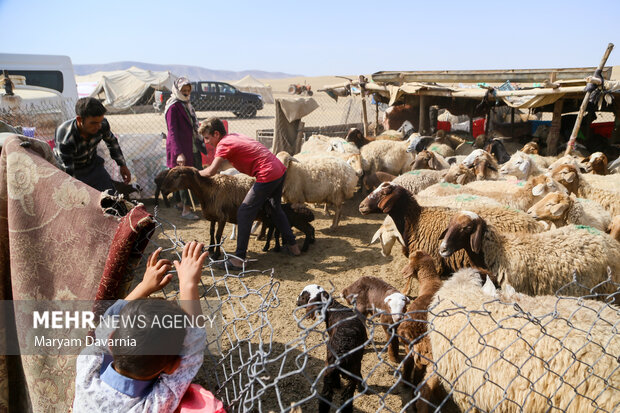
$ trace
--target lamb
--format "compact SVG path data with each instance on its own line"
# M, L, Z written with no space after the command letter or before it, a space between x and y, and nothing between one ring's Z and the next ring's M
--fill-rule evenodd
M355 128L351 128L347 134L345 138L346 141L355 144L356 147L359 148L371 142L372 140L367 139L359 129Z
M313 162L319 158L332 157L340 159L344 161L352 167L358 177L361 177L363 174L361 155L359 154L344 152L332 151L330 152L321 153L315 152L301 152L295 155L295 159L304 162Z
M464 185L468 183L476 180L476 175L473 169L471 169L462 164L452 164L449 169L445 176L443 177L442 182Z
M416 155L411 168L412 170L423 169L441 170L450 168L449 163L445 160L443 156L437 153L427 150L422 150Z
M473 169L477 180L497 180L499 176L498 174L499 166L497 161L491 153L483 150L476 150L466 157L462 162L462 164Z
M293 203L327 203L333 205L335 210L331 228L337 227L340 217L343 204L345 200L353 197L358 179L353 168L344 161L330 157L309 162L300 162L285 152L279 152L276 157L287 167L287 171L282 194L286 202Z
M441 230L449 223L452 216L456 211L451 208L436 206L423 207L416 200L412 194L402 187L389 183L384 183L360 203L359 210L364 215L372 213L386 213L391 217L404 243L403 252L406 257L416 250L421 249L429 252L435 261L438 271L442 274L447 274L451 271L469 265L469 260L463 255L451 256L446 260L438 254L438 242ZM525 214L520 214L526 223L514 221L506 218L506 214L511 212L503 208L494 208L495 213L489 206L488 213L500 214L500 221L508 227L531 228L533 232L543 230L539 224Z
M398 337L395 337L394 324L400 320L407 304L410 301L408 297L386 282L376 277L364 276L342 290L342 295L350 306L354 303L357 311L366 316L368 316L375 312L380 313L380 321L386 336L389 359L394 362L399 361L399 344Z
M331 152L348 153L359 154L360 150L352 143L337 137L329 137L322 135L312 135L301 146L300 153L308 152L309 153L317 153Z
M497 276L500 285L511 284L517 291L531 295L542 295L559 293L563 295L573 295L580 296L584 294L584 286L597 294L612 294L618 288L607 281L609 266L614 283L620 282L620 244L603 232L587 227L568 226L536 234L519 234L503 233L477 214L470 211L462 211L453 217L450 223L441 236L443 240L439 247L439 252L442 257L450 257L454 252L464 249L474 266L487 269ZM572 283L574 273L578 283Z
M424 383L419 390L421 398L415 403L418 412L427 412L430 404L434 407L439 405L448 396L439 381L439 376L433 372L433 356L427 328L428 308L434 296L443 283L436 271L432 258L422 251L418 250L409 257L409 263L403 272L408 282L402 293L408 293L412 277L419 281L418 295L409 305L404 319L399 323L397 331L399 338L408 343L409 351L403 363L402 378L417 387L420 383ZM444 405L442 411L454 410L448 405ZM403 405L407 404L410 400L404 399Z
M539 147L538 143L534 141L529 141L531 142L526 143L520 151L526 154L530 155L534 154L538 155L539 153Z
M578 201L575 196L559 192L554 192L548 194L542 199L532 206L527 212L536 219L548 221L552 223L557 227L561 227L570 224L588 226L595 228L602 231L606 231L611 222L611 217L609 213L602 208L594 208L594 202L586 200Z
M220 257L220 245L222 235L226 222L237 224L237 211L254 182L254 178L241 174L232 176L217 174L211 177L204 177L199 174L198 170L192 167L178 166L169 170L165 178L161 189L163 193L169 193L183 189L190 189L200 202L203 217L210 221L210 256L216 259ZM263 212L259 212L257 219L262 221ZM216 234L215 229L216 222L218 226Z
M617 411L619 381L617 357L620 352L620 338L615 328L618 318L618 309L598 301L565 299L549 295L532 297L516 293L506 286L499 294L489 282L483 284L477 270L469 268L456 272L439 290L430 306L429 325L433 326L429 334L437 374L452 390L452 396L461 411L531 412L554 411Z
M372 173L378 171L387 172L394 175L398 175L408 171L413 158L412 154L407 152L409 141L402 141L376 140L362 147L361 150L362 164L364 173Z
M619 242L620 242L620 215L615 215L612 220L607 230L612 238Z
M471 182L465 185L457 185L445 183L437 184L429 187L419 193L420 196L427 197L453 195L475 195L493 198L505 205L520 210L525 211L532 205L549 192L559 191L566 192L566 188L552 178L542 175L530 177L527 182L519 181L493 181L490 183L487 181L477 181Z
M305 286L297 300L297 307L306 306L306 317L314 320L316 314L320 314L325 321L329 338L326 344L326 368L324 372L323 387L319 401L319 412L328 413L335 389L340 388L341 375L348 376L348 383L342 391L340 411L350 413L353 409L353 398L356 386L361 383L361 367L367 335L364 323L354 311L336 301L321 287L315 284Z
M444 157L448 157L456 155L454 150L450 145L443 143L438 143L435 139L435 142L431 143L427 148L428 151L434 152Z
M293 205L287 204L282 204L282 208L292 229L297 228L305 234L305 239L300 251L305 252L309 249L309 245L315 243L315 232L314 227L310 224L315 218L313 213L309 208L302 204ZM263 251L268 251L270 246L271 239L275 236L275 244L274 251L280 252L280 234L271 218L272 208L267 207L265 212L265 217L263 221L267 228L267 234Z
M576 167L566 164L555 168L551 175L554 179L558 179L561 183L566 182L565 185L570 188L571 192L576 190L578 196L597 202L609 212L612 216L620 213L620 191L612 189L616 183L610 180L608 184L608 188L605 188L600 185L591 184L586 177L594 177L607 179L607 176L579 174ZM613 175L608 177L613 179Z

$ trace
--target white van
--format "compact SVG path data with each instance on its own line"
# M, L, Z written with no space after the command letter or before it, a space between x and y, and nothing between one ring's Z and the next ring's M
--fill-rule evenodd
M9 75L18 75L26 77L26 85L43 87L56 90L65 98L69 98L75 102L78 98L77 86L73 66L70 57L58 55L5 54L0 52L0 73L4 70L8 71Z

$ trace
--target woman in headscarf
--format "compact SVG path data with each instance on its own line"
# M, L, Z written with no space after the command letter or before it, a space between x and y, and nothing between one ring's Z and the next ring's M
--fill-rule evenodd
M166 103L165 116L168 132L166 141L167 167L172 168L179 165L192 166L202 170L202 164L200 152L206 153L203 139L197 132L198 123L194 109L190 103L191 85L190 81L184 77L179 77L173 84L172 94ZM200 218L189 210L190 202L187 190L182 190L180 194L180 201L176 206L182 209L181 218L195 220Z

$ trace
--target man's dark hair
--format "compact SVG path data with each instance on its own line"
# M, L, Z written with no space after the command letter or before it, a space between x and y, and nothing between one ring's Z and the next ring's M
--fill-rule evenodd
M103 104L98 100L92 97L85 97L78 100L75 107L76 115L80 116L83 119L90 117L96 117L103 116L107 111Z
M159 299L143 299L130 301L119 313L119 326L112 335L113 342L109 347L114 359L114 366L122 370L141 377L149 377L175 361L181 354L186 333L183 323L172 324L174 320L183 320L183 317L189 317L179 306L172 302ZM131 346L131 339L135 339L135 346Z
M206 134L211 135L216 131L220 133L221 137L225 136L227 134L226 129L223 123L218 117L212 117L201 123L198 132L203 135L206 131Z

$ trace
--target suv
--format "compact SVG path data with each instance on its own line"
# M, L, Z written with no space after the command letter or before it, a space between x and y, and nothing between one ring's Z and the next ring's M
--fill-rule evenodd
M191 82L192 89L190 97L190 102L196 111L230 111L236 116L246 118L252 118L256 116L257 111L263 109L263 102L261 94L249 93L240 91L228 83L212 81L199 81L197 82ZM165 103L172 93L168 91L155 91L154 98L154 106L156 110L161 111L165 108Z

